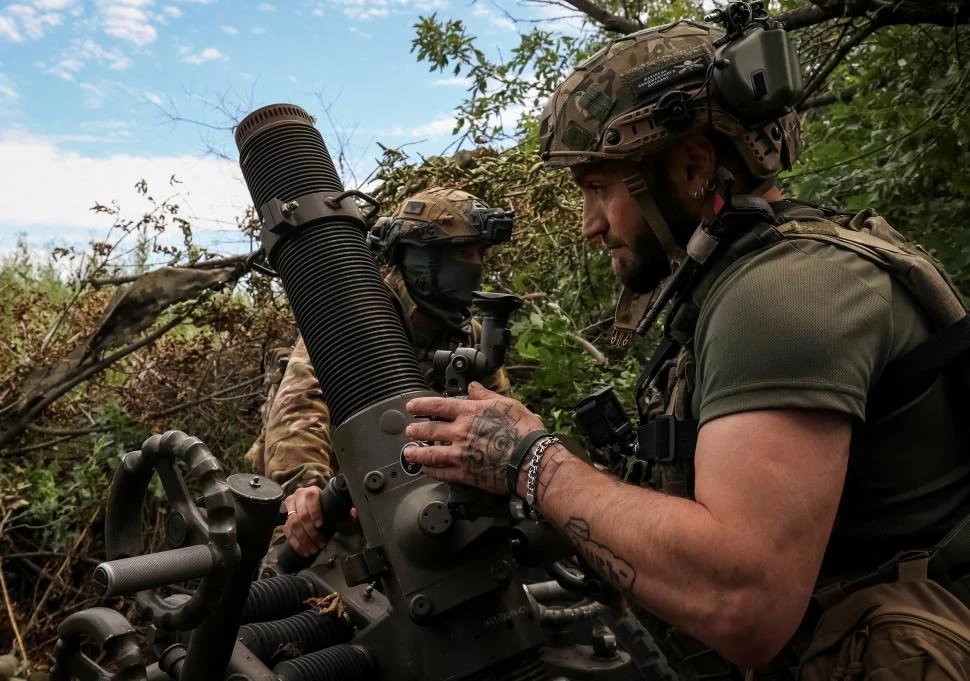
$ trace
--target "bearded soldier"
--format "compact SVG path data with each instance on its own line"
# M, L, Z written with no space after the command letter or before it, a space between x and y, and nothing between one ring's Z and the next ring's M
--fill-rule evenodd
M512 228L511 214L490 208L472 194L455 189L429 188L405 200L390 218L380 218L370 233L367 240L391 269L385 281L396 295L420 364L425 369L429 384L433 384L432 363L434 352L476 344L482 327L469 316L473 293L481 284L483 258L488 247L510 239ZM322 485L334 474L329 413L304 343L300 337L289 356L281 383L265 409L265 428L246 456L254 471L297 488L285 503L290 514L283 530L294 550L306 557L323 548L317 529L322 523L319 498ZM510 388L506 373L500 368L486 380L490 390L508 396Z
M434 444L406 450L430 477L520 497L531 514L554 525L572 541L583 560L638 606L683 679L741 679L747 667L770 679L793 679L801 657L801 679L947 679L970 678L970 594L962 580L970 566L970 452L965 412L966 374L952 330L965 327L966 309L934 261L906 241L873 211L847 215L783 198L775 177L795 162L802 147L798 119L791 109L761 110L759 103L773 94L776 64L719 53L720 46L755 35L756 27L726 34L716 26L685 21L628 35L607 45L566 79L553 94L540 120L540 154L547 167L568 168L583 197L582 236L603 243L626 290L618 308L615 340L622 345L670 302L662 342L638 384L638 455L651 472L639 479L619 480L595 469L570 450L520 403L472 383L468 400L421 398L408 403L412 415L436 419L409 424L408 437ZM729 77L734 66L751 68L736 80ZM942 356L958 358L941 373Z

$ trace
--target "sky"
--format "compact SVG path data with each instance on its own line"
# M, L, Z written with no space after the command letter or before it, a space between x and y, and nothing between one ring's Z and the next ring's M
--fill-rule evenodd
M250 201L235 160L236 152L228 126L256 107L275 102L300 104L318 118L318 127L331 148L342 137L354 172L344 174L345 185L363 181L374 168L379 143L426 155L442 152L453 141L454 107L462 101L468 83L447 73L431 72L410 51L417 17L435 12L444 17L464 19L491 54L509 50L532 23L515 24L494 0L278 0L269 2L227 0L0 0L0 257L22 238L39 253L53 245L82 245L104 235L110 219L89 209L96 202L119 201L124 214L138 216L145 206L132 188L139 179L146 178L154 196L175 196L203 242L227 253L247 251L249 244L232 223ZM533 18L544 9L506 5L516 17Z

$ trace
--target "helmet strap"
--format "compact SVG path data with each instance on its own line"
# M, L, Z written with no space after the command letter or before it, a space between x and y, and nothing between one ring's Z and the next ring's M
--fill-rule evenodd
M684 249L679 246L669 226L648 190L646 179L642 173L637 172L623 179L631 195L637 202L648 227L656 236L671 266L673 272L686 256Z

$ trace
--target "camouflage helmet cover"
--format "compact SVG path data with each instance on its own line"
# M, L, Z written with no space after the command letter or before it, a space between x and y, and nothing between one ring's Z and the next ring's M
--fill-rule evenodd
M468 192L456 189L434 187L420 192L406 199L390 217L381 218L373 229L384 241L393 235L393 239L411 243L430 243L463 242L482 240L481 229L475 225L474 218L476 211L487 210L486 204Z
M582 64L553 92L541 116L539 136L542 159L547 167L569 167L595 160L640 159L692 133L711 128L731 140L754 176L765 179L773 177L796 161L801 148L800 126L796 113L790 112L777 119L749 125L730 112L708 75L715 56L715 41L724 34L720 27L689 21L682 21L643 30L614 40ZM665 110L661 103L674 89L686 93ZM687 106L686 114L672 122L663 118Z

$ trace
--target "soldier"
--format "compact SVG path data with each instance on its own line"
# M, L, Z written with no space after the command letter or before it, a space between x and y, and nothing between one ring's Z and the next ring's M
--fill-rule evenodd
M484 254L488 247L510 239L512 228L511 214L489 207L472 195L456 189L430 188L406 199L392 217L378 219L367 240L391 269L385 281L400 302L420 365L425 369L429 385L433 383L432 361L435 351L476 344L482 327L470 315L471 293L480 287ZM246 456L256 473L266 475L296 491L284 501L290 514L283 531L292 547L305 557L323 548L317 529L322 523L319 500L321 488L334 473L328 409L301 337L293 349L275 397L265 406L264 429ZM506 396L511 392L506 373L500 368L486 380L489 388Z
M653 467L644 487L597 471L565 447L524 405L472 383L467 401L424 397L408 403L412 415L437 419L408 425L408 437L445 444L409 450L428 476L523 498L527 507L569 536L584 560L640 608L684 680L744 678L744 668L759 669L758 678L793 679L802 656L799 679L970 679L970 522L970 435L965 414L967 373L959 362L940 374L941 365L967 351L967 341L952 334L967 327L966 308L937 265L870 210L851 216L784 199L775 178L796 160L802 146L796 114L781 108L768 116L740 108L743 93L721 88L711 74L732 64L714 57L719 46L753 34L740 31L729 37L712 25L680 22L618 38L583 64L554 92L540 120L540 151L546 166L570 169L583 197L582 234L608 247L614 271L628 290L618 308L617 340L626 341L657 302L674 293L661 344L638 384L639 456ZM774 74L768 61L745 64L767 89Z

